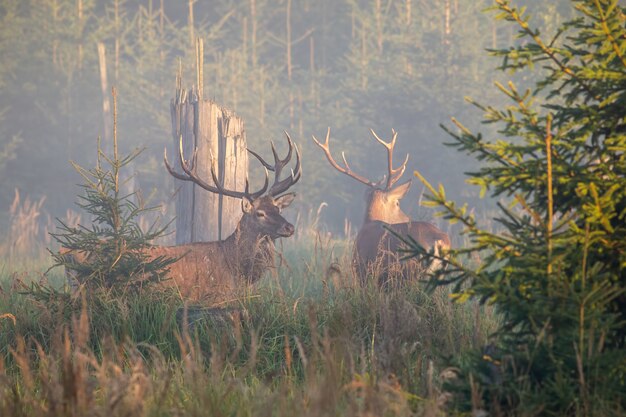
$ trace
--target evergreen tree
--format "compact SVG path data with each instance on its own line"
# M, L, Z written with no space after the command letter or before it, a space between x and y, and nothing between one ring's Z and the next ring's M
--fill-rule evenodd
M173 183L164 173L161 154L164 145L172 141L169 105L179 58L183 63L186 87L194 86L195 49L191 35L204 38L204 96L233 109L244 118L251 148L287 129L297 141L312 175L303 178L303 205L317 207L324 200L340 224L345 216L360 218L362 207L351 185L325 169L328 164L309 138L330 126L340 148L348 152L353 169L382 175L383 168L367 129L371 127L383 134L393 127L401 133L397 153L410 152L412 165L437 178L450 177L448 191L457 194L465 190L461 180L461 158L437 145L443 136L435 121L450 113L463 116L461 95L480 93L484 100L493 101L478 89L490 76L491 69L476 51L508 41L512 32L489 23L479 12L488 4L488 0L442 0L434 3L414 0L279 0L214 0L209 9L196 2L130 2L126 0L43 0L36 2L6 0L0 6L0 54L0 110L6 113L0 131L0 153L16 135L23 139L14 147L15 160L5 160L10 177L0 176L0 207L8 207L14 187L30 190L28 194L47 195L46 210L57 215L66 211L71 195L66 184L77 180L74 172L64 163L49 163L70 158L87 167L96 164L89 140L104 132L98 43L105 44L108 84L118 86L124 98L120 103L120 130L137 132L121 145L123 154L138 146L147 148L136 168L143 193L160 204L174 194ZM541 20L557 22L568 0L544 2L533 0ZM193 7L193 22L188 16L190 3ZM110 139L102 145L110 153Z
M496 0L497 17L517 25L521 42L507 49L491 51L503 59L501 69L512 73L540 71L542 76L532 89L520 91L513 82L497 86L512 102L504 109L472 102L485 113L484 123L495 124L504 138L491 141L453 119L456 129L445 128L453 138L451 145L483 162L483 167L469 174L469 182L481 187L482 193L500 199L497 230L485 230L468 210L447 200L443 188L435 189L417 172L430 191L430 205L439 206L444 217L462 224L470 245L451 252L450 269L436 273L431 284L454 284L454 298L461 302L472 298L496 307L503 319L492 345L461 362L460 379L449 387L460 392L461 407L486 408L494 415L611 415L626 408L626 231L626 9L615 0L574 0L575 17L561 25L550 38L532 26L524 8L517 8L507 0ZM473 262L458 261L462 255L472 255ZM412 244L412 255L424 251Z
M114 124L113 135L113 156L109 157L102 151L99 139L97 164L95 168L87 169L75 163L71 163L84 180L81 186L85 194L79 196L78 206L93 218L91 226L70 226L59 220L61 230L51 235L63 246L59 252L52 253L56 266L62 266L69 270L79 285L85 286L89 290L108 289L118 293L147 286L165 279L168 265L177 260L161 256L151 259L145 250L151 247L151 241L163 235L167 226L160 228L153 224L149 231L143 232L138 223L139 216L153 209L139 206L132 200L136 197L135 192L124 195L121 189L120 172L126 167L140 154L141 150L137 150L124 157L118 157L116 126L116 97L114 88L113 93Z

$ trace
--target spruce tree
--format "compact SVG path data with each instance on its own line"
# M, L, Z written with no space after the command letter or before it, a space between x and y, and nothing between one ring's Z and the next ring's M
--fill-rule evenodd
M143 231L138 224L140 216L157 208L146 208L135 202L137 196L135 190L125 195L120 178L121 171L139 156L141 148L123 157L118 156L116 120L116 95L114 87L113 92L113 156L104 154L99 139L97 149L98 154L96 168L85 168L73 162L71 163L84 180L81 186L83 193L76 204L91 217L92 222L90 226L80 225L73 227L58 219L59 231L51 234L61 246L61 250L52 254L56 266L63 266L72 273L78 284L90 290L106 289L118 293L146 286L166 278L167 266L177 260L161 256L152 259L146 252L153 240L163 235L167 227L159 227L154 223L148 231ZM68 257L67 250L74 255Z
M496 85L511 101L505 109L469 101L484 112L484 123L496 124L500 137L492 141L453 119L454 127L443 127L453 139L450 145L482 162L480 169L469 173L469 183L480 186L482 193L499 200L495 231L483 227L466 207L447 200L443 186L435 189L417 172L430 191L429 204L441 208L439 214L453 222L461 222L468 246L450 252L449 269L434 274L431 285L453 284L453 298L462 303L470 298L496 307L502 322L492 344L459 361L459 378L447 387L457 392L458 408L488 409L491 415L615 415L626 410L626 10L617 0L573 0L576 16L548 38L532 25L527 13L506 0L495 0L496 16L519 27L519 42L507 49L490 51L502 60L501 69L521 76L539 76L533 87L523 91L512 82ZM411 255L425 252L412 242Z

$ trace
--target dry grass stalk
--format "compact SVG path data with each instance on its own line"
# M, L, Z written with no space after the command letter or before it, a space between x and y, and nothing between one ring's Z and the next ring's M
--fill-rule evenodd
M13 324L15 327L17 323L16 318L13 314L9 313L3 313L5 314L0 314L0 320L5 319L10 319L13 323Z
M9 210L10 218L10 226L7 240L1 248L0 246L0 252L3 252L11 258L18 256L41 254L41 247L40 243L42 240L40 223L40 219L42 212L42 207L47 197L43 196L37 201L33 201L28 197L22 200L19 190L15 188L15 196Z

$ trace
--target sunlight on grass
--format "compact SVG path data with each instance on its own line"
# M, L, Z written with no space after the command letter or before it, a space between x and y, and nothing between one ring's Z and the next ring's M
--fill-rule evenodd
M496 324L492 311L472 304L452 305L444 289L427 295L419 282L388 292L357 287L351 270L351 242L306 229L297 238L278 245L277 266L237 306L220 309L186 305L176 296L148 291L118 299L103 294L87 305L67 297L39 299L21 293L31 283L46 280L61 289L64 282L63 271L53 270L43 275L49 264L45 257L28 260L4 259L1 271L0 314L11 319L0 320L0 415L13 415L20 408L30 415L53 415L52 409L72 409L76 415L89 415L94 409L104 413L142 415L324 415L403 415L442 412L444 397L439 376L446 366L446 357L483 345Z

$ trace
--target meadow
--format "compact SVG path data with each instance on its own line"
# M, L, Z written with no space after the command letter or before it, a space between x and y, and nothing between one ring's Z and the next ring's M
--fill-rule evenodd
M224 415L232 416L295 415L443 415L450 395L445 393L441 385L455 375L450 359L470 349L482 349L497 324L493 310L475 303L453 304L444 288L426 292L422 281L391 291L358 287L350 270L351 238L338 238L317 229L315 220L297 229L296 236L279 244L278 266L242 299L222 309L188 305L174 293L147 291L115 297L103 291L87 303L83 297L45 291L48 285L61 290L65 284L64 272L58 268L44 273L51 262L39 242L30 242L41 249L24 256L4 254L0 269L0 416L98 415L171 416Z

